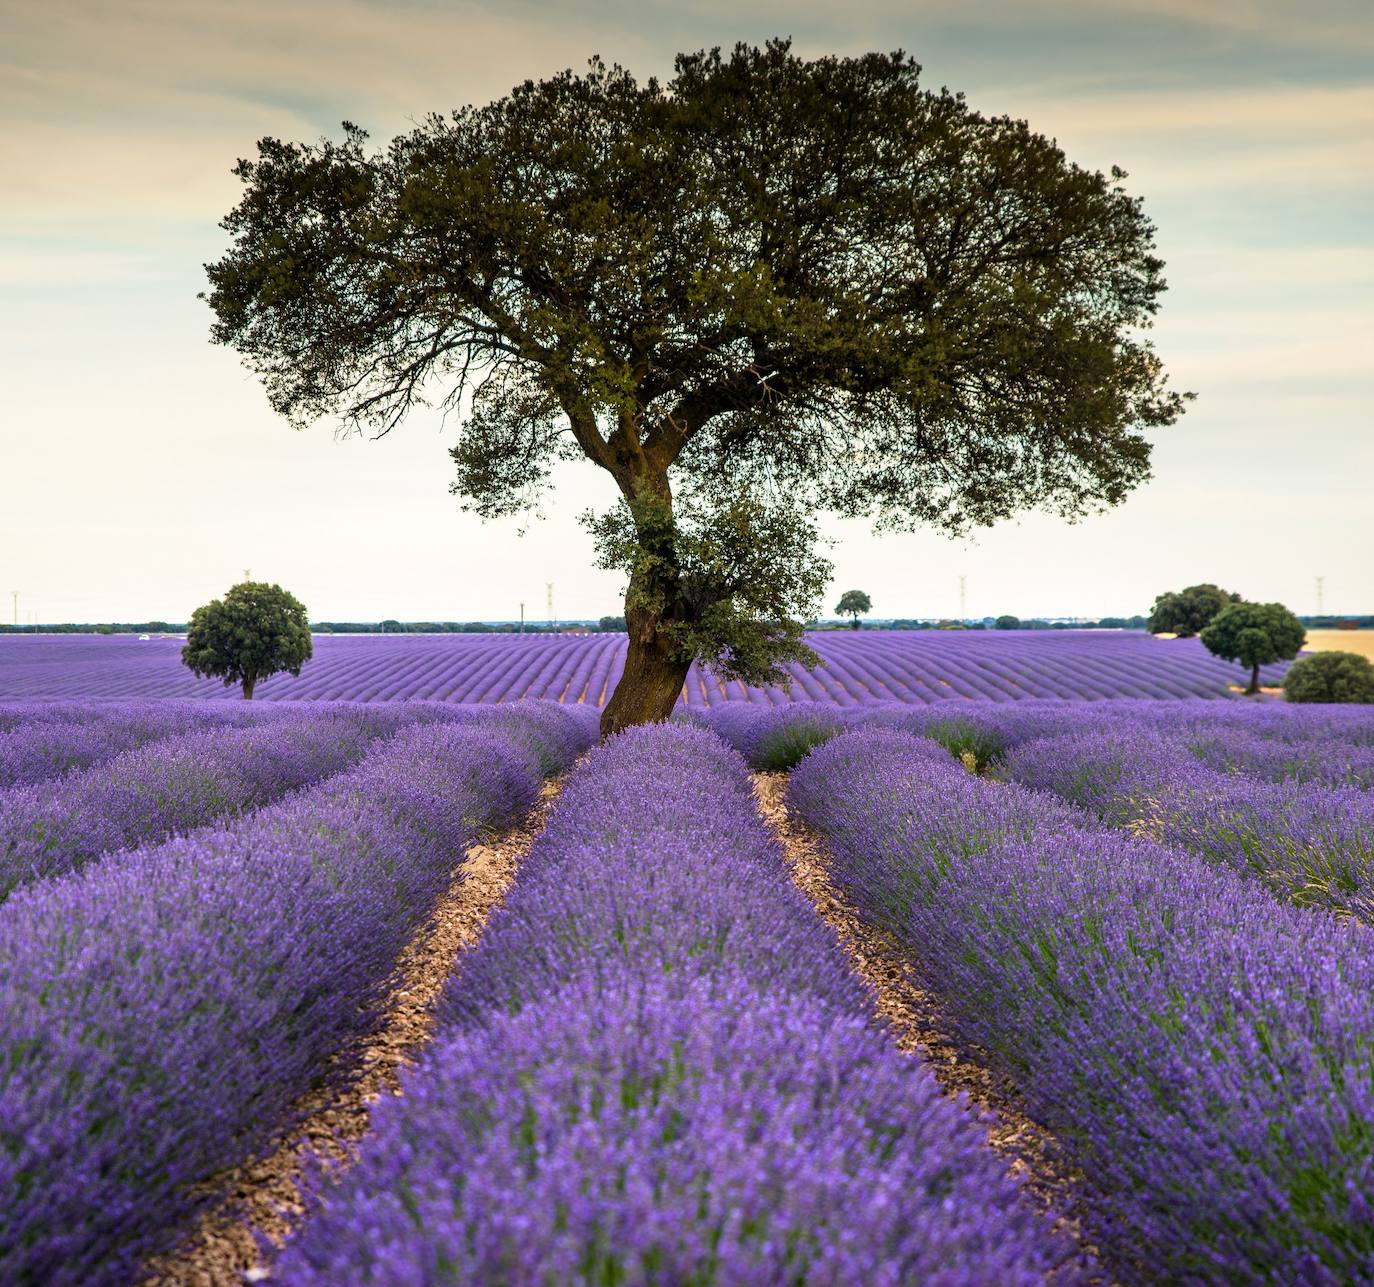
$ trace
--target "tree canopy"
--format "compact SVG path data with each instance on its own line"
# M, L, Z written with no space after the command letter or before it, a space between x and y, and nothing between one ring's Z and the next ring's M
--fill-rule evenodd
M295 597L275 584L245 581L234 586L223 596L195 610L188 625L187 640L181 652L182 661L198 676L221 678L226 686L241 684L244 698L251 699L257 682L275 673L286 672L298 677L304 663L312 656L313 646L305 607Z
M880 527L934 526L956 534L1035 507L1070 517L1117 503L1149 475L1147 430L1175 421L1187 396L1171 392L1145 334L1165 287L1151 223L1117 171L1085 171L1022 121L979 115L957 94L920 88L918 64L901 52L802 60L782 41L679 55L667 84L592 60L588 72L526 82L498 101L434 116L375 152L357 125L315 145L261 139L257 159L238 162L245 193L222 223L234 244L208 271L214 340L235 347L262 379L272 406L299 428L326 414L361 432L386 433L432 399L461 417L452 490L486 518L523 512L544 493L557 460L586 458L611 475L622 499L613 514L588 517L602 563L626 573L627 661L603 723L607 730L669 713L695 656L744 681L780 680L787 660L813 661L801 624L816 613L829 569L817 551L816 512L868 517Z
M861 614L868 614L872 609L872 601L866 592L859 590L845 591L835 609L836 614L842 616L849 615L852 619L852 625L855 630L860 628L859 618Z
M1157 597L1147 623L1147 629L1151 634L1172 633L1183 638L1195 636L1219 613L1230 604L1242 602L1239 594L1227 592L1210 582L1187 587L1179 593L1167 592Z
M1363 654L1342 651L1326 651L1298 659L1286 672L1283 685L1285 699L1292 702L1353 703L1374 703L1374 664Z
M1245 693L1253 695L1259 691L1259 671L1261 666L1296 657L1306 637L1305 626L1282 604L1239 602L1225 607L1201 632L1201 643L1215 655L1251 668L1251 677Z

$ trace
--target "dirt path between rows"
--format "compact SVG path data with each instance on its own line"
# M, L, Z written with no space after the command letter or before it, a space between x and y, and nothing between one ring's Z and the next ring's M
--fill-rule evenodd
M316 1156L346 1166L352 1159L352 1145L369 1130L371 1107L385 1094L398 1094L398 1075L432 1036L434 1007L460 956L474 945L494 908L503 900L544 821L565 778L545 782L536 806L523 824L471 846L431 917L409 943L398 962L390 999L377 1030L348 1056L360 1073L345 1095L317 1096L304 1104L305 1119L275 1151L221 1178L215 1187L230 1195L203 1218L176 1254L153 1264L141 1287L241 1287L246 1282L270 1282L270 1268L264 1263L252 1231L256 1229L280 1246L299 1221L302 1210L299 1188L305 1159Z
M1083 1254L1077 1273L1087 1272L1092 1282L1109 1283L1097 1264L1097 1252L1076 1222L1063 1214L1073 1208L1080 1178L1063 1160L1053 1135L1025 1114L1016 1087L981 1063L978 1052L956 1043L949 1035L951 1027L937 998L920 987L906 953L890 937L865 923L830 882L828 855L821 837L789 813L786 804L787 774L779 772L757 772L751 775L760 811L780 843L792 878L837 938L854 971L871 990L878 1014L888 1025L900 1050L920 1055L951 1098L963 1091L975 1108L994 1114L987 1133L990 1146L1006 1160L1009 1174L1020 1177L1036 1208L1054 1213L1057 1229L1071 1238Z

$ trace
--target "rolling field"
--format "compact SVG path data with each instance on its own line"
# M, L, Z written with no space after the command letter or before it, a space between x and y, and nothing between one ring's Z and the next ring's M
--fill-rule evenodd
M595 708L585 703L58 701L0 703L0 1079L0 1282L110 1287L146 1280L232 1287L250 1267L285 1287L427 1283L1019 1283L1348 1283L1374 1278L1369 1216L1374 1107L1374 709L1190 700L717 703L597 744ZM358 1161L306 1193L304 1214L281 1223L280 1157L332 1133L344 1112L357 1113ZM442 944L444 908L487 898L466 949ZM999 1142L956 1096L963 1091L1019 1127ZM494 844L512 864L495 908L481 889ZM958 1062L913 1052L930 1023ZM380 1049L394 1052L389 1094L369 1089ZM418 1028L405 1000L422 984L429 999ZM262 1219L281 1250L255 1241ZM1036 1198L1008 1170L1036 1178Z
M1008 702L1032 698L1096 700L1118 697L1161 699L1229 697L1226 685L1244 680L1245 672L1208 654L1196 639L1164 641L1129 632L834 632L808 636L824 664L813 673L796 667L791 699L780 687L747 688L694 666L684 688L683 705L702 708L739 700L772 705L811 699L850 707L879 701L924 704L953 700ZM537 697L567 704L604 705L620 672L625 644L619 635L418 635L410 636L319 636L299 679L280 674L261 682L254 699L380 701L423 699L465 703L490 703ZM235 697L215 680L196 678L179 663L181 640L139 640L125 636L2 636L0 640L0 700L75 698L97 700ZM1264 667L1262 683L1278 684L1286 666Z

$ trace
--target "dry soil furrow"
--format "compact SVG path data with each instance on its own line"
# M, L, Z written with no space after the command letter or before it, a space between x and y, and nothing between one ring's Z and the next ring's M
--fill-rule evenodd
M780 843L793 880L834 933L857 975L871 990L878 1013L890 1029L900 1049L920 1054L950 1096L964 1094L976 1109L991 1116L986 1122L989 1145L1007 1160L1008 1172L1021 1178L1037 1207L1055 1214L1057 1227L1075 1241L1091 1274L1096 1264L1096 1251L1075 1221L1063 1214L1073 1209L1080 1178L1065 1162L1053 1135L1025 1114L1015 1087L984 1065L976 1051L954 1041L938 1000L920 987L913 968L902 949L888 937L863 921L831 883L823 839L791 815L786 806L786 773L753 773L754 788L761 812Z
M371 1106L384 1095L399 1093L398 1075L432 1036L434 1006L462 954L474 945L492 912L509 890L519 866L542 827L561 784L562 778L545 784L537 805L523 824L469 848L443 899L400 957L384 1019L365 1044L347 1053L357 1072L346 1095L315 1096L303 1106L305 1119L276 1150L243 1166L215 1185L229 1196L206 1215L178 1252L153 1266L142 1287L242 1287L242 1283L271 1279L252 1231L256 1229L279 1245L296 1225L302 1211L299 1186L308 1159L324 1159L331 1165L348 1165L354 1145L369 1129Z

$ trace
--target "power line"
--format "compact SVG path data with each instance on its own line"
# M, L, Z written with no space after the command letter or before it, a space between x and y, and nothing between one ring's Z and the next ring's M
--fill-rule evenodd
M961 622L967 619L966 606L966 579L965 575L959 575L958 579L959 583L960 619Z
M554 583L548 582L546 585L547 618L551 626L556 626L557 622L554 616Z
M1324 576L1316 576L1316 592L1317 614L1319 617L1324 615Z

